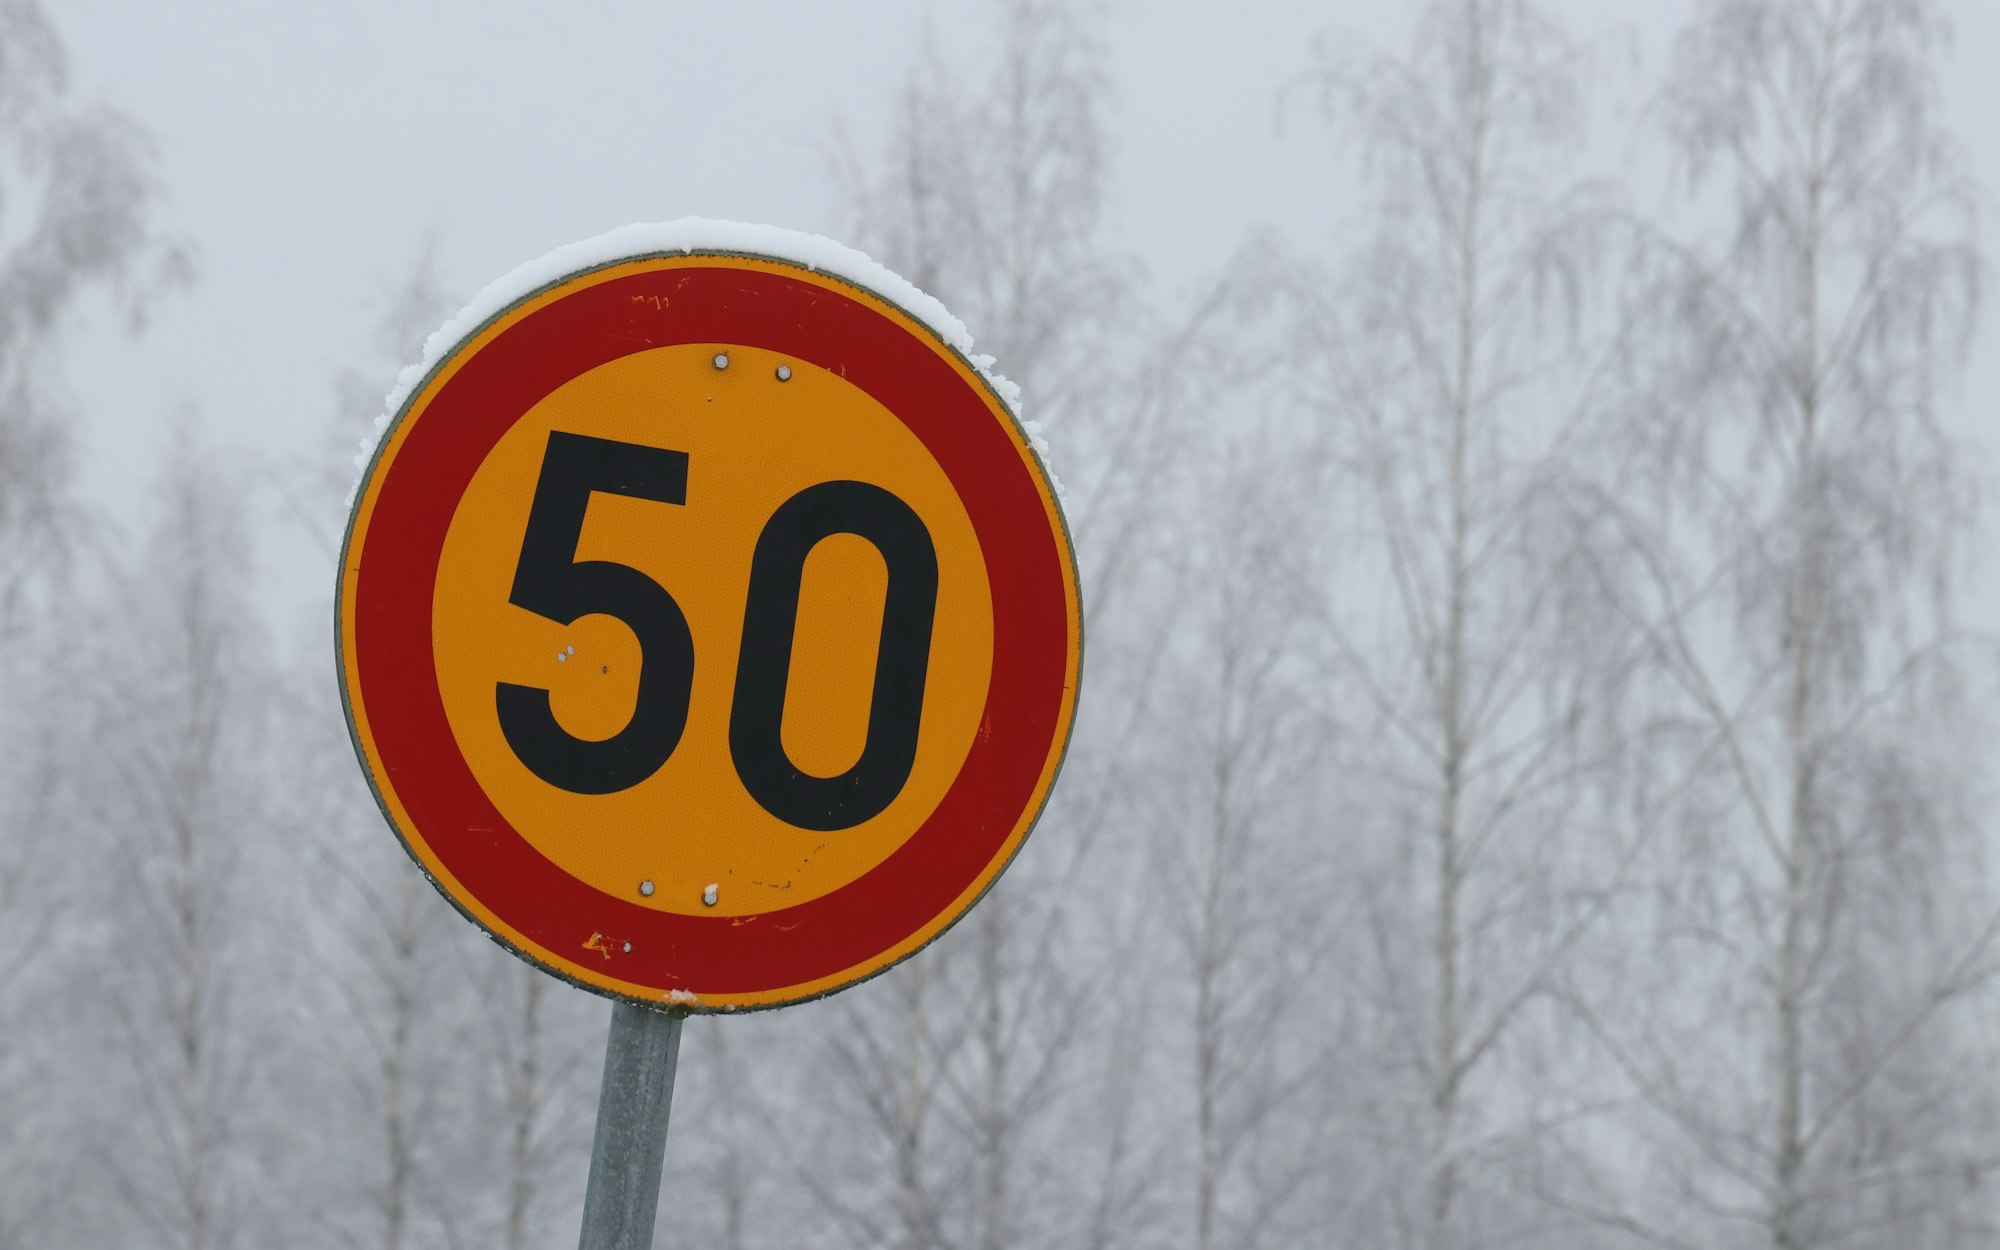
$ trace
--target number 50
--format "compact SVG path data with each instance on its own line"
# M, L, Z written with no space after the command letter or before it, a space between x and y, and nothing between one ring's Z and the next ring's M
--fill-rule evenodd
M866 483L837 479L805 488L781 505L764 525L752 557L729 729L731 756L744 787L767 812L792 826L823 831L850 828L882 812L903 788L914 764L936 606L937 564L931 536L916 512L890 492ZM547 689L502 682L496 684L496 706L503 735L522 763L547 783L578 794L608 794L636 786L657 772L676 749L687 723L696 649L685 615L668 591L639 570L617 562L574 559L589 499L594 491L685 506L687 453L557 431L549 437L508 602L565 626L591 613L613 616L633 631L643 654L633 714L624 728L604 740L577 739L555 721ZM888 578L865 745L852 767L831 778L804 773L786 755L781 734L804 563L817 542L842 532L864 538L881 552Z

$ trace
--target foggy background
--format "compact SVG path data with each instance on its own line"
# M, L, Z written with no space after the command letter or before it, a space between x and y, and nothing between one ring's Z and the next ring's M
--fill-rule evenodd
M1966 0L1718 0L1704 4L895 2L269 4L0 0L0 860L0 1247L540 1246L575 1237L608 1005L518 964L453 914L400 853L355 768L332 683L331 586L353 451L424 336L490 279L553 247L631 221L704 214L820 231L865 250L945 300L1045 424L1078 546L1090 639L1080 728L1053 805L999 889L943 941L887 976L823 1004L688 1026L657 1245L868 1247L1949 1248L2000 1246L2000 896L1989 877L2000 585L1990 553L1996 343L1980 229L2000 159L2000 9Z

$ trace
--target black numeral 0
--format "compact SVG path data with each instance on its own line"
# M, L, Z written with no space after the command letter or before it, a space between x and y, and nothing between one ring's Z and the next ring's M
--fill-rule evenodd
M914 765L934 619L938 580L935 552L928 530L907 503L879 487L855 481L832 481L813 486L792 497L773 514L760 536L753 556L730 728L730 748L737 771L748 792L769 812L792 826L824 831L848 828L881 813L902 789ZM798 770L783 749L781 732L804 564L812 548L828 536L851 533L873 543L885 560L888 578L865 747L854 765L839 775L823 778Z
M732 759L746 790L772 815L796 827L825 831L850 828L882 812L902 790L915 763L939 582L935 552L928 530L910 506L884 489L857 481L830 481L802 490L771 515L754 549L729 733ZM684 505L689 458L682 452L555 431L549 438L509 599L516 606L566 625L588 614L608 614L629 626L642 649L634 713L624 729L604 740L577 739L557 724L547 689L497 682L496 705L502 734L525 766L550 785L579 794L608 794L636 786L657 772L678 745L688 719L695 650L686 618L670 593L640 571L615 562L574 560L590 496L601 492ZM781 736L805 561L818 542L846 532L874 544L886 563L888 578L865 745L857 763L838 776L818 777L792 765Z
M497 715L505 738L524 765L549 784L580 794L607 794L633 787L657 772L678 744L687 720L694 661L693 643L685 616L669 593L637 569L607 561L574 561L591 492L606 492L677 505L685 502L688 457L686 453L559 432L550 434L509 599L512 604L566 625L589 613L610 615L629 626L641 646L642 656L633 717L621 731L604 740L577 739L557 724L546 689L499 683L496 692Z

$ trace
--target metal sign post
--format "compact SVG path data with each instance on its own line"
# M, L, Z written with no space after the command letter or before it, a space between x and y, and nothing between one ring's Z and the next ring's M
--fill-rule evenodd
M613 1006L580 1238L580 1250L648 1250L651 1246L684 1017L622 1003Z

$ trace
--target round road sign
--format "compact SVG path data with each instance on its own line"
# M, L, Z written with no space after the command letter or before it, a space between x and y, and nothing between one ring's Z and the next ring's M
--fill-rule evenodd
M970 908L1018 850L1052 786L1074 715L1081 618L1072 554L1055 494L1027 436L961 342L905 309L921 298L854 258L869 286L828 274L823 247L802 259L693 249L601 259L541 283L528 278L436 360L388 426L356 496L341 565L338 656L354 743L391 826L443 894L501 943L550 972L615 998L717 1011L781 1005L841 989L910 955Z

